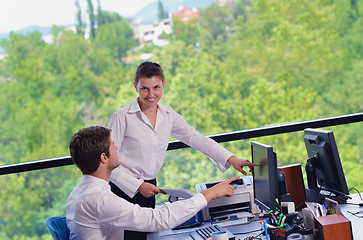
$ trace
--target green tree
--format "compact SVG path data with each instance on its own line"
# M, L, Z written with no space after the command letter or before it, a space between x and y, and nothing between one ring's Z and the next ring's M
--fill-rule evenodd
M162 3L161 0L158 0L158 20L161 21L161 20L166 18L168 17L168 13L166 12Z
M97 25L100 26L106 23L106 18L105 20L104 12L101 8L101 5L100 0L97 0L98 5L97 12Z
M335 1L239 0L228 6L215 5L202 11L200 20L186 23L175 21L173 38L170 44L163 48L148 46L139 51L153 52L152 59L162 65L166 78L166 82L162 104L170 105L185 118L188 123L204 135L252 128L285 122L299 121L362 111L362 47L361 40L362 21L359 2L339 0ZM107 125L111 113L135 100L137 96L133 86L134 72L140 61L126 64L120 61L135 44L129 24L118 14L102 10L98 1L96 38L91 41L85 40L84 36L53 26L53 44L45 43L38 32L23 35L11 33L9 39L0 41L0 45L4 46L8 55L0 61L0 152L0 165L60 156L69 155L68 144L73 133L82 127L93 125ZM50 238L44 223L47 217L65 214L65 199L81 177L75 166L69 166L0 177L0 239L35 240ZM193 149L184 149L167 152L164 166L158 177L158 185L170 188L187 188L193 193L195 184L208 181L224 179L237 173L232 169L222 174L206 156ZM334 132L347 182L349 187L361 188L362 157L363 131L360 123L325 128ZM307 157L302 132L298 132L223 143L226 148L238 156L250 159L250 141L254 140L271 145L277 153L279 165L305 162ZM194 48L197 41L201 47Z
M126 19L121 19L123 20L105 24L101 26L97 29L97 34L94 40L96 47L106 48L115 60L116 58L119 62L122 57L126 55L126 52L137 44L136 40L133 36L133 32L128 23Z
M123 21L122 15L121 17L118 13L114 12L106 11L102 11L103 24L98 25L100 26L103 25L107 23L112 23L116 22Z
M5 62L5 66L9 74L9 78L13 81L21 82L26 85L31 92L33 97L38 97L43 94L49 84L48 80L47 73L44 69L44 60L42 57L42 53L46 45L41 38L41 34L38 32L33 32L25 35L17 34L11 32L8 40L4 42L8 56Z
M76 18L76 30L77 34L81 35L82 37L84 36L85 28L85 24L82 19L82 10L78 0L75 1L76 11L77 9Z
M201 17L199 22L201 28L205 28L208 32L212 34L213 38L213 39L217 39L218 36L220 36L225 40L227 39L229 34L232 30L233 24L233 17L228 7L224 6L222 7L215 3L208 7L202 11L201 12Z
M94 8L93 5L92 0L87 0L88 8L87 7L87 12L89 16L90 32L91 33L90 36L91 39L94 39L96 34L95 27L96 20L94 12Z
M232 2L230 9L233 15L233 19L235 20L238 18L243 18L244 21L247 21L253 13L253 5L254 1L250 0L239 0Z
M153 54L154 54L154 58L158 60L158 61L161 65L164 71L172 76L176 75L176 71L182 62L185 57L194 55L195 53L192 46L187 44L183 41L178 40L173 42L173 44L165 46L165 48L163 49L154 49ZM167 84L166 87L168 87Z
M193 18L186 22L183 22L181 18L179 17L174 17L173 20L173 24L172 29L173 27L173 33L172 40L177 41L183 41L188 45L195 45L198 41L199 33L199 29L197 25L197 19Z

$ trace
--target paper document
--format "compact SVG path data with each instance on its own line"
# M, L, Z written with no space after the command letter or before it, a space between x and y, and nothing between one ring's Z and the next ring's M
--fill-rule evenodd
M318 217L323 216L324 214L322 210L322 208L321 204L313 202L305 202L307 207L311 212L314 216L315 218Z
M161 190L165 192L166 192L167 195L174 196L181 198L187 199L193 196L193 194L191 194L188 190L184 189L159 189Z

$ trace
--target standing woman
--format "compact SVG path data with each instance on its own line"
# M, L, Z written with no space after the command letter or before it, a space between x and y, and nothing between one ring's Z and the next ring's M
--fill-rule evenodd
M176 112L170 107L159 104L165 84L165 79L162 68L158 63L150 62L144 62L138 66L136 72L134 82L134 86L139 95L137 99L131 104L116 111L111 117L108 127L113 130L111 132L111 137L118 148L118 154L120 166L112 172L110 180L111 190L117 195L135 204L139 204L142 207L155 207L155 195L159 193L163 193L156 185L156 177L163 164L167 147L171 136L196 149L208 156L217 167L223 172L227 170L231 165L237 170L246 175L243 166L255 166L247 160L238 158L213 140L199 133L192 127ZM125 240L146 239L146 233L125 231Z

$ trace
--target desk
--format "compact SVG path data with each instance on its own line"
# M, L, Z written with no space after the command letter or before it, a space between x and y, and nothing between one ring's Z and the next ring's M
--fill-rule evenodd
M253 221L255 222L251 222L248 224L243 225L226 227L229 231L230 231L236 236L236 240L242 240L249 236L256 236L262 232L263 226L258 222L260 221ZM265 236L260 235L261 237L261 239L266 239ZM240 234L243 233L245 234Z
M363 218L360 218L351 214L347 211L354 212L352 213L362 211L362 213L358 215L363 217L363 207L359 207L358 205L344 204L340 204L340 206L342 213L351 223L352 230L353 234L353 238L354 240L361 239L363 238ZM358 204L363 202L360 198L358 193L356 194L351 194L352 199L350 199L346 202L350 203L354 203Z
M244 240L246 237L251 236L255 236L259 234L262 230L262 225L258 222L260 221L253 221L247 224L243 224L237 225L233 224L233 220L228 223L231 226L224 226L225 223L221 222L216 224L227 229L231 232L236 236L236 240ZM189 240L193 239L184 233L187 232L195 231L195 228L189 228L191 229L179 230L168 230L160 232L149 233L147 237L148 240ZM203 227L207 226L211 223L205 223L205 224L200 227ZM261 239L266 239L263 235ZM261 228L261 231L253 231L256 230L260 230ZM244 233L245 234L240 234L240 233Z
M355 216L347 211L354 212L362 211L363 207L359 207L358 205L344 204L340 204L340 206L342 213L351 223L352 228L353 238L355 240L363 239L363 219ZM226 228L231 232L236 235L236 240L243 240L249 236L254 236L261 232L254 232L250 233L251 231L261 229L261 224L257 221L253 221L248 224L244 224L232 226L223 226L223 223L216 224ZM182 230L173 231L171 230L167 230L165 231L152 233L148 234L148 240L190 240L192 239L184 234L181 234ZM363 203L358 194L351 194L352 199L348 199L348 203ZM188 231L193 231L196 230L192 228ZM359 215L363 217L363 212ZM266 239L263 235L261 239ZM247 233L245 234L237 234L239 233ZM203 227L207 225L203 225Z

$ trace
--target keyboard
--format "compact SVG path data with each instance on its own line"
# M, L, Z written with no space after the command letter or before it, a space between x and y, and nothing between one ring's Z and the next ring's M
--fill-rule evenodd
M202 214L200 210L197 214L188 220L174 228L171 230L177 230L181 229L190 228L198 227L203 224L202 219Z
M187 222L183 223L172 229L172 230L176 230L190 228L198 227L203 224L201 223L203 222Z
M190 233L191 238L194 240L206 240L210 238L212 233L216 232L225 231L228 233L229 240L235 240L235 237L231 232L224 228L220 227L217 225L209 225L211 226L203 227L199 228L195 230L196 231Z

